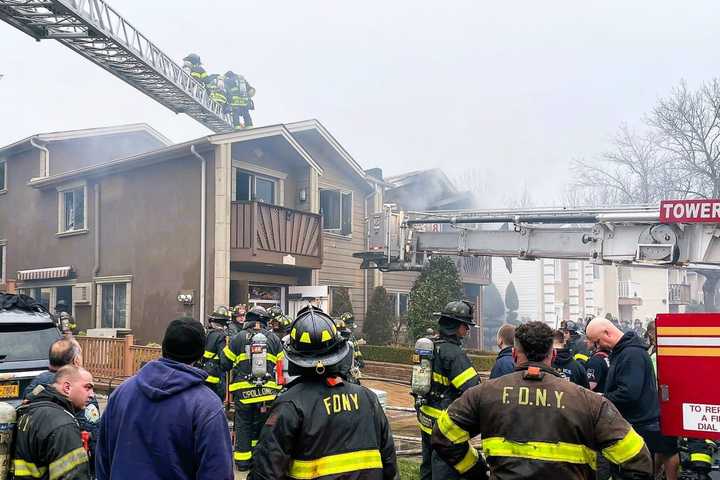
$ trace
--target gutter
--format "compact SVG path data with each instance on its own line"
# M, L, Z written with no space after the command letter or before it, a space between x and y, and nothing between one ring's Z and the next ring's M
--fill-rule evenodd
M93 278L97 277L100 269L100 191L100 183L94 183L94 226L95 230L94 241L94 255ZM97 326L97 308L93 308L91 312L92 324ZM97 285L93 280L93 286L92 290L93 294L93 299L97 299Z
M205 323L205 301L206 261L206 188L207 164L207 160L196 151L194 143L190 147L191 153L201 161L201 210L200 225L201 229L200 238L200 290L199 294L200 316L199 322Z
M45 156L43 160L41 165L41 169L39 177L42 178L48 177L50 174L49 162L50 156L49 150L45 146L35 143L35 137L31 137L29 141L30 145L44 152Z

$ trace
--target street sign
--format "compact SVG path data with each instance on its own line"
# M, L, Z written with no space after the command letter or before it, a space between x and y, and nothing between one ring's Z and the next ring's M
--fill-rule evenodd
M660 223L720 223L720 199L699 199L697 200L667 200L661 201L660 210Z
M720 440L720 384L715 380L720 370L720 313L688 313L686 314L660 314L656 316L657 338L657 362L661 415L661 426L663 434L671 436L682 436L716 440Z

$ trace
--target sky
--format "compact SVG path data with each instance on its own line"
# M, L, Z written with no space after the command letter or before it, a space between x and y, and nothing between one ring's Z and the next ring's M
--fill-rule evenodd
M230 69L244 74L256 89L254 121L257 126L318 118L364 168L381 167L387 176L413 170L439 167L464 188L486 191L488 206L504 206L517 200L525 189L535 205L559 204L571 177L568 167L574 158L596 159L622 122L638 127L644 115L683 78L693 88L717 75L720 3L715 0L549 1L518 0L509 2L399 0L354 2L325 0L256 0L226 1L108 0L109 4L177 62L190 51L200 54L208 71L222 73ZM0 131L0 146L35 133L142 122L146 122L176 142L203 136L210 131L185 115L177 115L55 41L37 41L0 21Z

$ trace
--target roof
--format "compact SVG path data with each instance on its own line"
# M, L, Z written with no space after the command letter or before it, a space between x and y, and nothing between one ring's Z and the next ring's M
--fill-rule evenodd
M419 180L424 177L435 176L434 180L442 182L444 187L455 192L456 189L445 173L439 168L430 169L413 171L393 176L386 178L386 181L395 188L399 188L407 185Z
M98 136L137 132L145 132L156 138L162 143L166 145L171 145L172 143L169 139L150 126L144 123L137 123L123 125L74 130L36 134L0 148L0 154L7 153L15 150L20 151L31 147L31 141L51 142Z
M322 174L322 169L303 148L285 127L284 125L273 125L242 130L237 132L205 136L181 143L123 158L66 172L56 175L32 180L29 185L38 188L44 188L64 183L88 176L109 174L127 170L141 166L161 162L170 159L179 152L188 151L193 147L199 150L208 150L213 145L243 141L247 141L275 136L280 136L288 142L295 151L313 168Z

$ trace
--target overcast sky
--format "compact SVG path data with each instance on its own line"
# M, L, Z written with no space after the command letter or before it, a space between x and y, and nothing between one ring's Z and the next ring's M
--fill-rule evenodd
M681 2L664 0L582 2L566 0L508 2L397 0L334 1L262 0L223 1L109 0L110 4L169 55L179 60L190 51L200 54L209 72L241 71L257 89L255 123L260 125L318 118L365 168L381 166L387 175L424 168L441 167L454 179L470 168L486 174L495 190L493 205L517 195L526 183L534 203L548 204L558 200L569 177L568 164L575 157L591 158L603 150L621 122L637 123L653 104L684 77L692 87L717 75L720 3L715 0ZM204 135L209 131L188 117L175 114L53 40L38 42L0 21L0 145L35 133L137 122L148 123L177 142Z

